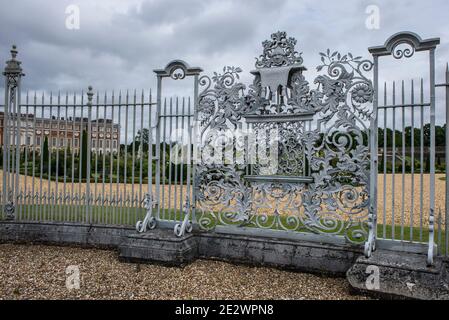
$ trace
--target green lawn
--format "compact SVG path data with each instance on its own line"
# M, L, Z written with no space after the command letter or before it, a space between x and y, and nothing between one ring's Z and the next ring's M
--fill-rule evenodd
M15 209L16 216L20 217L24 220L30 220L66 222L84 222L99 223L121 225L129 225L134 226L138 220L143 220L146 214L146 210L142 208L127 207L97 206L92 206L88 209L86 206L66 205L24 205ZM161 217L166 220L180 220L184 215L177 210L169 209L165 210L161 209Z

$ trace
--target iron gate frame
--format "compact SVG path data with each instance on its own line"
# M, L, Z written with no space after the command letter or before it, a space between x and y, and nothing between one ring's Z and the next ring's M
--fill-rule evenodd
M153 70L157 77L157 82L156 123L154 127L156 130L156 155L152 156L152 161L156 161L155 184L156 182L156 194L154 195L151 187L145 199L144 203L147 213L143 221L138 221L136 225L136 230L141 233L156 228L157 225L174 228L174 234L181 238L187 232L192 232L195 221L195 193L190 190L195 190L194 179L191 177L195 175L196 163L191 159L195 157L196 143L188 143L187 160L187 195L183 210L184 217L180 216L180 220L176 222L176 212L175 215L175 221L165 220L161 218L161 202L165 200L161 198L161 186L164 187L165 183L161 184L161 132L164 138L167 135L165 126L163 133L161 126L161 118L166 115L161 115L162 106L163 80L168 78L177 81L183 80L193 76L194 104L193 124L196 122L199 84L199 76L203 70L198 67L192 67L183 60L173 60L168 63L164 69L157 69ZM196 137L195 128L197 128L188 121L188 130L189 142ZM164 143L166 139L162 139ZM191 147L193 144L193 151Z
M376 213L372 218L372 234L370 238L371 242L367 245L372 248L367 248L365 253L369 257L375 245L377 234L377 218L378 214L377 201L378 197L377 190L378 154L378 129L379 93L379 58L391 56L396 59L409 58L413 56L416 52L429 52L429 70L430 116L430 198L429 225L429 233L427 259L427 264L432 266L435 254L435 243L434 238L435 224L435 141L435 110L436 106L435 95L436 82L435 77L435 51L440 42L440 38L425 39L424 41L418 34L411 32L399 32L386 39L385 45L367 48L374 60L374 83L375 93L373 103L373 113L375 116L374 125L376 129L371 137L373 146L372 163L372 182L376 181L372 196L372 211ZM397 47L406 44L409 48L401 49ZM405 105L397 105L400 106L405 107ZM391 106L394 108L398 106Z

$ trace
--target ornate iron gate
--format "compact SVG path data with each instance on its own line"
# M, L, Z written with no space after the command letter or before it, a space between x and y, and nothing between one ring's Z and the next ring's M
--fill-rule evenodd
M296 39L287 37L286 32L277 32L272 35L270 40L263 42L263 52L256 62L256 70L252 71L255 80L246 93L246 86L239 82L240 68L225 67L222 72L200 78L200 84L203 89L199 96L198 109L199 154L195 178L196 218L200 229L211 230L228 226L245 233L266 234L308 238L319 236L323 240L332 242L339 241L361 244L368 239L369 178L370 166L368 137L372 112L373 85L366 75L373 67L373 63L358 56L329 51L320 54L322 63L317 69L321 74L315 79L316 89L310 89L304 75L306 71L301 55L295 49Z

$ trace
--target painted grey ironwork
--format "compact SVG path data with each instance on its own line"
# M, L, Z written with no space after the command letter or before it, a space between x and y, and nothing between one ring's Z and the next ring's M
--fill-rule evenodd
M127 184L120 174L120 149L133 149L132 144L120 138L123 132L122 119L122 106L134 108L137 113L148 115L140 118L139 123L135 122L129 124L130 132L151 127L151 115L155 108L150 93L148 100L141 96L141 101L134 101L123 104L121 92L117 103L113 92L111 100L105 93L103 102L89 87L86 100L83 92L70 98L69 93L45 96L38 100L36 91L32 96L27 91L25 103L20 103L20 78L23 74L17 57L17 51L14 46L11 52L13 58L8 61L4 72L6 92L3 110L3 148L2 218L37 221L66 221L114 224L126 224L126 220L135 221L143 214L144 194L141 190L144 182L140 174L143 168L143 157L138 158L142 166L137 165L130 168L131 174L138 178L139 190L131 199ZM47 159L43 151L46 138L50 154ZM128 161L136 163L139 155L136 151ZM85 152L82 147L82 136L87 136ZM107 162L112 164L108 173L105 169ZM85 168L81 164L83 155L86 157ZM100 150L98 141L104 140L104 144ZM106 182L108 177L110 189L108 193ZM90 172L85 178L82 171ZM118 186L113 190L113 181ZM152 143L152 135L150 130L150 143ZM148 123L144 123L144 118L149 119ZM118 174L115 182L113 174ZM123 214L128 209L129 215ZM148 187L150 191L151 178ZM96 185L101 182L101 187Z
M445 149L445 164L446 170L448 170L449 158L449 130L446 129L449 124L449 65L447 63L445 73L445 83L439 84L435 87L441 87L445 88L445 98L446 106L445 104L446 117L446 121L445 142L446 140ZM444 246L445 250L445 257L449 256L449 175L446 173L445 182L445 211L444 215L445 217L444 222L444 226L445 242L439 241L439 247Z
M18 52L14 44L11 50L11 59L6 62L6 66L3 73L5 77L5 97L3 126L10 130L4 130L3 137L3 193L2 197L3 211L6 219L12 219L16 218L15 200L19 195L19 177L20 151L17 147L19 140L18 130L20 130L20 116L17 116L21 103L20 101L21 97L20 95L21 79L24 75L21 65L21 61L16 59ZM16 162L14 164L14 155ZM14 146L15 141L16 147ZM13 158L11 159L10 154Z
M256 134L274 128L278 133L279 166L271 174L257 162L251 168L252 175L245 176L246 166L231 164L213 164L198 158L196 179L197 219L201 229L212 230L218 225L258 227L260 234L270 229L321 234L323 238L342 237L351 243L364 243L368 236L369 176L370 169L369 148L362 137L369 134L367 123L371 122L370 104L373 97L373 85L364 73L371 71L373 64L369 61L352 55L329 51L320 54L323 63L316 70L328 72L315 78L318 87L312 91L302 72L307 70L302 64L303 60L295 49L296 39L287 37L286 32L276 32L263 44L264 52L256 62L255 79L247 94L245 85L238 81L241 68L225 67L222 73L215 73L212 78L203 75L199 83L204 89L200 94L198 106L201 150L210 147L216 137L227 130L237 130L239 122L248 123ZM305 170L301 162L305 158L309 170ZM293 149L295 156L289 159Z
M143 221L138 221L136 225L136 229L137 231L142 233L155 228L156 226L156 217L155 217L153 212L154 206L152 195L153 194L149 193L145 195L144 206L145 208L147 213Z
M253 83L248 87L239 81L242 69L228 66L210 76L201 76L202 68L193 68L181 60L174 60L163 69L154 71L157 77L157 101L153 102L152 95L138 94L137 90L101 95L90 87L86 93L42 96L27 93L24 105L20 100L20 80L23 75L15 46L5 69L5 92L3 150L3 185L1 195L4 217L21 220L74 222L135 225L138 232L147 232L157 227L172 228L179 237L196 228L200 230L269 237L281 237L364 246L366 256L370 256L377 247L401 244L421 245L427 232L428 264L432 263L436 241L439 252L449 252L449 188L446 188L446 207L443 213L435 205L435 51L440 39L423 40L416 34L405 32L394 35L382 46L369 48L374 62L353 55L329 51L320 53L321 63L317 68L319 74L311 85L307 80L303 57L295 48L297 41L278 31L264 42L262 54L256 59ZM394 82L391 87L379 83L379 57L390 56L399 59L409 58L420 51L429 53L429 101L424 100L424 82ZM193 77L194 99L165 98L162 94L164 79L180 80ZM407 117L411 118L411 166L412 196L410 213L406 211L405 194ZM430 123L430 212L426 212L424 156L426 151L424 129ZM54 156L44 157L44 130L51 141L53 129L57 138ZM104 152L108 135L113 136L118 129L118 144L115 152ZM446 124L449 120L449 67L445 84L437 85L446 88ZM393 148L380 151L379 143L386 145L391 138ZM148 153L144 151L144 129L147 129ZM184 133L182 141L171 133L179 129ZM385 192L391 176L392 195ZM86 149L81 148L83 137L88 140ZM390 201L393 218L387 220ZM84 177L82 157L87 158ZM392 176L387 171L387 165L392 165ZM383 141L379 141L378 132L383 132ZM420 179L418 188L414 186L415 180ZM21 129L26 143L21 142ZM415 160L422 162L418 170ZM403 130L396 138L396 129ZM446 143L446 164L449 149ZM415 127L421 131L415 137ZM377 189L383 185L382 195ZM383 198L383 206L377 204ZM383 85L383 100L380 89Z
M151 189L148 196L152 201L152 205L147 207L147 214L144 220L137 222L136 229L139 232L144 232L148 229L155 228L158 224L170 221L175 222L174 226L174 233L178 236L182 236L187 232L192 232L195 213L195 206L191 206L195 201L195 192L191 192L193 188L191 178L195 171L195 164L192 160L192 145L195 145L190 116L187 117L188 135L189 141L187 145L187 171L186 192L184 200L181 195L181 201L185 201L181 210L177 212L175 202L172 207L171 194L172 185L171 176L171 163L172 151L167 149L167 141L171 148L171 134L173 122L178 116L178 114L173 114L173 99L169 100L169 110L167 107L167 99L162 103L163 78L168 78L175 80L182 80L188 77L193 77L194 82L193 86L194 90L194 110L196 110L198 91L199 76L203 69L196 67L191 67L185 62L181 60L174 60L167 64L166 68L154 70L157 77L157 100L156 123L154 127L156 128L156 154L153 159L156 161L155 184L155 194L154 196ZM168 184L166 180L166 161L170 161ZM179 101L177 98L175 108L179 111ZM170 210L175 210L172 220ZM195 122L196 112L193 113L193 120ZM167 151L168 151L170 159L166 159ZM169 129L169 137L167 137L167 129ZM181 189L184 187L181 179ZM183 114L183 125L185 120Z
M368 48L374 59L374 71L375 87L374 112L376 119L382 109L384 113L384 131L386 136L387 111L391 109L393 118L392 123L392 184L391 201L392 205L391 230L391 239L396 241L395 216L395 201L401 199L402 208L400 241L404 241L404 213L405 200L404 195L405 175L404 122L406 108L410 108L413 115L415 107L420 107L421 129L420 202L420 237L422 241L423 227L423 155L424 142L423 138L424 120L424 107L429 107L430 137L430 194L428 220L429 218L428 229L429 234L427 258L428 265L433 264L435 244L435 133L435 51L441 40L437 38L423 40L417 34L410 32L400 32L390 37L383 46ZM421 80L421 103L414 104L414 91L412 90L412 100L410 105L405 102L405 95L404 82L402 82L401 101L398 105L396 101L396 85L393 81L392 105L387 105L386 93L383 107L379 107L378 100L379 86L378 82L379 68L379 57L392 56L396 59L411 58L416 52L429 51L429 91L430 99L429 103L424 103L424 91L423 80ZM403 165L402 172L402 198L398 197L395 188L396 152L396 112L399 108L402 112L402 161ZM373 142L372 155L371 160L376 162L378 146L378 130L374 130L372 138ZM384 221L383 238L386 238L386 209L385 204L387 200L385 190L386 184L384 179L384 192L383 196L384 208ZM372 195L372 199L377 199L377 192ZM384 178L387 168L385 161L384 166ZM373 212L377 212L377 206L373 207ZM373 164L373 168L377 168L377 163ZM387 149L386 142L383 149ZM371 202L375 205L377 200ZM413 229L412 221L410 228ZM412 243L413 238L409 238ZM415 129L413 124L412 131Z

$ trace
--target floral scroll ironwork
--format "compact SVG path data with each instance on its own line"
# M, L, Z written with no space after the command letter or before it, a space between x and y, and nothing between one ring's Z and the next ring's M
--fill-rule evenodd
M271 35L271 40L267 40L263 42L263 54L257 59L256 63L256 67L261 68L265 68L286 66L294 64L302 64L303 60L299 53L295 51L296 39L292 38L291 37L287 38L286 32L280 32L280 31Z
M212 78L205 76L199 80L204 89L199 98L198 112L201 130L201 147L210 143L211 129L218 132L237 129L243 122L251 123L254 131L278 129L279 159L277 174L252 181L246 173L251 169L256 175L263 176L257 164L244 166L233 164L214 165L199 161L196 174L197 218L201 228L212 229L217 225L252 226L260 228L313 233L328 236L340 236L353 243L363 243L368 237L369 179L370 163L368 141L373 95L373 85L365 74L374 67L370 61L351 55L328 51L320 54L322 63L317 69L321 74L313 82L318 86L312 91L303 74L302 59L295 50L296 39L288 38L283 31L272 35L272 40L263 43L264 52L255 64L259 71L265 68L282 68L290 65L288 87L278 92L278 99L266 99L261 82L261 72L253 72L255 79L249 89L239 81L240 68L225 67L222 74L215 73Z

